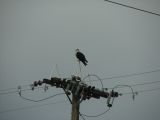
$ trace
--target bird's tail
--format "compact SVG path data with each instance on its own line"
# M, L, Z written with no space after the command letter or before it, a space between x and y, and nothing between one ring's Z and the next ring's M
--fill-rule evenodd
M86 66L88 62L89 61L85 61L82 63Z

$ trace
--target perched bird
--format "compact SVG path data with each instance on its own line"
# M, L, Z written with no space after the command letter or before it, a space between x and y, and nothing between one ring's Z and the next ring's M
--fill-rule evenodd
M81 62L86 66L88 62L86 59L84 54L79 51L79 49L76 49L76 55L77 59Z

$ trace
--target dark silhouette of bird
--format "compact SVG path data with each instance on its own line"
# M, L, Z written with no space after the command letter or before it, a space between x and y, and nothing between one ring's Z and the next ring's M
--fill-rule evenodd
M81 62L86 66L88 62L86 59L84 54L79 51L81 50L77 49L76 50L76 56L79 61L80 62Z

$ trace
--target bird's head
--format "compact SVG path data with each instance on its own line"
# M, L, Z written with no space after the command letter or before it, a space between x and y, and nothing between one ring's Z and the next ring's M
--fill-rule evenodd
M76 52L77 52L81 51L77 48L75 51Z

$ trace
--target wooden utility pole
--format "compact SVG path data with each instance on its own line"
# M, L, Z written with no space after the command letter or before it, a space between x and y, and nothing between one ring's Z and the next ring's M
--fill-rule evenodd
M77 96L73 95L72 96L72 111L71 116L72 114L71 120L79 120L79 109L80 107L79 102L79 98Z
M83 117L82 113L81 115L79 110L80 108L80 101L81 99L84 100L88 99L88 101L91 97L96 99L100 99L100 97L107 98L109 98L107 103L109 108L110 107L113 105L110 102L111 97L113 97L114 98L119 96L119 93L112 90L111 92L106 92L97 88L94 87L96 86L89 86L80 81L80 79L76 77L72 77L72 80L68 80L54 77L50 79L43 79L43 81L35 81L32 86L35 87L40 86L45 83L46 84L48 84L52 86L56 86L58 88L62 88L66 94L69 100L72 105L71 120L79 120L79 116ZM71 93L72 95L72 101L69 96Z

